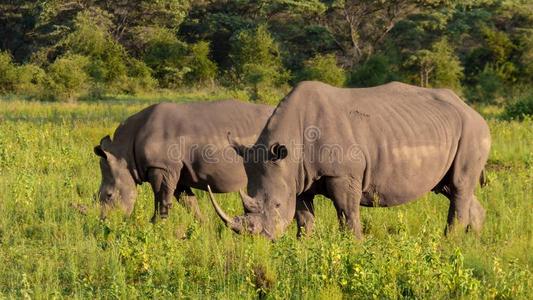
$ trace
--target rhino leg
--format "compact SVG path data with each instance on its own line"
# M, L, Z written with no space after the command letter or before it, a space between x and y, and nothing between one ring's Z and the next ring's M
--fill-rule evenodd
M469 227L475 232L479 234L481 232L484 222L486 214L484 209L480 203L474 195L470 206L470 218Z
M455 227L459 227L467 231L471 229L478 234L482 229L485 217L485 210L477 199L473 191L463 193L459 192L449 193L443 193L450 199L450 205L448 213L447 224L445 234L455 231Z
M297 223L298 229L297 234L297 238L301 238L302 236L306 236L311 235L314 227L314 205L313 201L314 195L303 195L300 197L298 197L297 202L295 217Z
M152 187L154 195L154 208L155 206L154 214L151 220L154 223L159 215L162 219L168 217L168 211L171 207L173 194L176 188L176 184L179 179L179 173L170 172L166 170L155 168L151 168L148 172L148 179Z
M361 189L361 180L357 180L353 178L345 177L335 177L326 179L326 184L328 196L333 202L336 209L341 229L349 229L357 239L362 239L362 230L360 220L360 203L362 194Z
M197 199L190 187L185 187L175 191L175 196L178 201L179 202L183 204L189 211L193 213L195 217L198 221L203 222L205 221L204 217L200 210Z

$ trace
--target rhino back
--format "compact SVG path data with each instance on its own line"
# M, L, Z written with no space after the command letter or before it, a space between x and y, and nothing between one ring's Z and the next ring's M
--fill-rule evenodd
M246 184L246 176L242 165L242 161L229 145L227 137L228 132L244 142L253 143L273 110L270 106L252 104L231 100L224 101L191 103L180 104L164 103L155 105L145 112L139 121L143 123L135 134L135 154L138 167L142 177L148 168L173 169L180 166L188 167L182 173L183 184L199 188L205 188L206 183L212 184L214 190L223 191L234 191Z
M304 143L303 165L300 169L300 180L310 181L307 177L316 178L323 176L354 176L364 168L363 190L368 198L363 200L363 204L373 205L377 197L383 206L395 205L417 197L433 188L443 177L453 162L461 137L465 134L464 130L475 130L486 125L481 117L452 93L446 90L426 89L395 82L374 88L352 89L342 89L315 82L305 82L296 87L286 99L279 105L259 139L266 144L276 141L289 144L291 139ZM320 137L309 141L309 128L318 128ZM334 149L338 149L341 157L332 158L332 153L316 149Z

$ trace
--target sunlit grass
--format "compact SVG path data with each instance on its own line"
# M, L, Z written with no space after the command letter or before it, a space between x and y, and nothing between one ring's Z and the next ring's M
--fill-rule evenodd
M198 192L201 209L209 218L201 225L180 205L174 205L168 220L152 225L149 220L153 210L153 197L147 183L139 188L139 196L132 217L126 219L116 212L105 222L98 221L98 208L93 199L100 177L97 161L92 149L102 136L112 133L121 120L151 103L159 101L146 96L136 100L128 99L68 104L32 102L14 100L0 101L0 298L30 297L35 298L69 297L142 298L150 297L225 298L267 296L273 298L316 298L321 297L372 298L532 298L533 283L532 198L533 175L532 166L533 120L506 122L490 118L493 146L488 169L489 186L477 191L478 198L487 210L487 222L481 236L459 234L446 238L443 234L448 203L444 197L431 194L409 204L393 208L364 208L362 212L365 240L356 242L350 235L338 231L334 208L329 200L321 197L316 198L316 234L298 242L294 223L283 239L274 243L255 237L234 235L220 223L203 192ZM243 212L237 194L219 196L222 205L232 214ZM86 214L79 213L80 204L87 208ZM174 101L185 100L177 94Z

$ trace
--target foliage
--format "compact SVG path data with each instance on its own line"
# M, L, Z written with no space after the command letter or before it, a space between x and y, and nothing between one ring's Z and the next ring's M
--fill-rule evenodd
M307 80L315 80L324 82L339 87L343 86L346 80L346 75L343 69L337 65L337 61L335 55L331 54L326 55L318 55L304 62L304 66L298 77L298 81Z
M15 93L26 94L24 95L32 96L39 93L41 86L45 79L45 74L43 70L37 66L30 64L18 66L13 63L11 55L6 52L0 52L0 94Z
M48 67L46 80L44 84L44 92L43 97L48 100L67 101L73 101L87 92L89 85L89 75L87 72L87 68L90 63L90 59L87 57L79 55L68 55L59 58L52 64Z
M509 119L516 119L521 120L527 117L533 116L533 94L529 94L514 102L506 105L504 114L504 118Z
M408 65L415 66L419 74L419 85L425 87L451 88L457 91L461 91L461 86L460 81L463 76L463 68L459 59L455 54L448 40L445 38L434 43L429 50L424 49L416 51L414 55L409 58L406 63Z
M154 75L159 81L160 87L171 88L179 86L182 82L186 74L191 70L186 63L187 59L187 45L178 39L174 33L169 30L161 28L156 28L151 31L147 40L145 48L144 60L150 68L154 70Z
M279 87L286 83L289 77L289 73L283 67L278 46L273 39L265 25L261 25L256 28L238 32L232 39L232 49L231 56L233 64L233 68L231 71L231 77L235 83L252 87L252 97L259 100L263 99L262 94L264 91L274 87Z
M6 52L0 52L0 92L3 93L9 92L15 90L15 86L17 79L17 68L13 63L12 58L10 54Z
M502 102L502 98L504 94L505 90L505 74L503 68L498 68L491 64L487 64L482 72L478 74L477 82L475 86L470 89L468 96L471 101L487 103L498 103Z
M474 102L508 104L525 85L531 87L533 75L533 8L529 2L522 0L491 1L481 0L457 1L429 0L364 1L288 0L222 0L200 1L178 0L141 1L51 0L1 2L0 51L9 52L16 67L28 64L44 70L59 57L69 54L78 54L90 58L87 71L91 78L90 95L97 97L119 93L137 93L158 88L179 90L186 86L223 86L230 89L247 89L254 98L262 101L271 100L287 91L286 83L295 84L314 68L308 66L316 57L334 56L338 67L348 74L347 86L371 86L395 80L422 86L452 88ZM23 95L39 93L39 84L21 84L29 89L10 86L5 76L1 90Z
M400 80L389 60L386 56L377 54L371 57L365 62L358 66L354 67L349 77L349 85L355 87L368 87L375 86L386 83L391 81Z
M217 73L217 66L214 62L210 60L210 43L203 41L197 43L190 46L191 59L189 64L191 67L191 71L187 75L188 82L204 84L209 83L213 84Z

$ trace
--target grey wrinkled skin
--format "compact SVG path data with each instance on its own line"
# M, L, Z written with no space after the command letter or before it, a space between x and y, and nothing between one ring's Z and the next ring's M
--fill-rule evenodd
M93 150L100 158L100 165L102 177L99 193L103 218L110 207L120 207L128 216L133 211L136 195L136 185L149 181L154 192L155 206L153 221L159 216L163 218L167 216L173 197L181 200L198 218L203 219L196 200L191 188L206 190L209 184L216 193L234 192L246 186L247 179L242 160L229 145L227 133L232 132L234 138L243 143L253 144L274 109L270 106L253 104L232 100L222 101L178 104L164 103L153 105L128 118L115 131L113 140L107 135Z
M321 194L331 199L336 209L341 228L348 228L358 238L362 237L360 218L360 206L389 207L409 202L430 191L444 194L450 201L447 231L457 224L477 231L481 230L485 215L484 209L473 194L476 186L481 180L491 145L489 128L485 120L450 90L422 88L395 82L372 88L348 89L336 88L320 82L302 82L295 87L276 108L254 145L247 147L236 141L233 145L243 157L255 155L260 147L269 149L268 156L259 161L245 160L245 167L249 180L247 186L249 197L245 197L249 211L242 216L234 218L232 227L246 229L253 234L260 233L272 239L279 237L286 229L294 216L299 223L298 235L312 230L314 216L313 195ZM341 160L315 150L332 145L343 154Z

